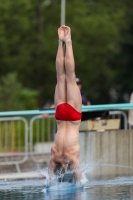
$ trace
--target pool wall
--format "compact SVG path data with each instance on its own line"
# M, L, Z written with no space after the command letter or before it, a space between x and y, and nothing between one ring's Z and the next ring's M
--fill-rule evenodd
M118 176L129 175L133 175L133 129L129 130L115 130L100 132L95 132L91 131L87 132L80 132L80 147L81 145L80 154L80 163L88 163L88 166L89 176L104 176L111 175Z

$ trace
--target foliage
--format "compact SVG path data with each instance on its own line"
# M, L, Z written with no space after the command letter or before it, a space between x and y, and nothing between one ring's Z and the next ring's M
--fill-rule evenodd
M21 120L17 120L19 121L7 121L5 126L5 122L0 122L0 152L21 152L25 151L25 142L27 138L29 143L30 143L30 137L26 138L27 137L26 134L28 134L27 130L23 121ZM46 118L48 119L44 119L38 120L36 119L32 125L32 142L33 148L32 150L34 151L35 144L41 142L53 141L54 139L54 135L52 134L56 132L54 131L55 127L55 119L53 118L50 119ZM29 120L28 122L30 123ZM28 146L28 143L27 144Z
M22 89L20 95L20 101L23 102L24 106L24 109L28 110L37 109L38 107L37 103L38 91L34 90L24 89Z
M32 109L36 109L37 107L37 102L38 92L35 90L27 90L23 88L21 83L20 82L17 77L17 75L15 72L11 72L13 73L10 73L5 76L1 77L0 90L0 111L20 110L24 109L28 109L28 110Z
M118 100L120 101L129 102L129 97L131 93L133 90L133 83L132 85L133 77L133 69L132 71L133 63L132 53L133 51L133 12L131 12L128 17L127 26L126 28L122 30L120 40L119 38L120 49L115 59L119 61L116 62L117 73L116 78L117 91L119 95L120 93Z
M57 29L60 24L60 0L40 0L36 1L28 0L0 0L0 10L1 14L0 23L0 79L10 72L17 72L20 82L24 88L30 88L31 91L34 90L38 91L38 107L42 107L48 100L53 101L54 88L56 83L55 60L58 42ZM66 1L66 24L71 26L74 52L76 65L76 75L82 80L82 84L84 89L90 98L92 104L111 103L112 99L110 93L111 87L117 89L120 84L115 80L120 76L122 76L117 69L119 64L115 56L119 54L120 61L124 55L119 53L121 48L122 43L119 43L121 35L121 30L127 28L127 14L131 11L133 4L132 0L117 0L113 1L103 0L88 0L78 1L74 0L72 1ZM124 87L118 90L120 96L126 88ZM128 77L125 77L125 81L128 88ZM123 68L127 74L128 69L123 66ZM4 108L0 99L0 105ZM12 108L17 110L18 106ZM36 102L32 103L36 107ZM126 36L125 41L129 39Z
M23 109L23 105L20 101L19 96L20 98L20 92L22 88L22 87L21 83L17 80L17 76L16 73L9 73L11 74L7 74L7 76L3 76L1 79L0 90L0 109L1 111L16 110Z

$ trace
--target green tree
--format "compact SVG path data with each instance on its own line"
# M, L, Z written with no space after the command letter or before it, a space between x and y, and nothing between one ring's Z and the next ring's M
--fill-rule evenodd
M38 93L36 90L29 90L22 87L22 85L18 79L17 74L14 72L12 72L1 78L0 87L0 111L4 111L19 110L24 110L37 109L38 107L37 103Z
M0 89L0 111L18 110L20 110L24 108L24 106L20 100L20 92L22 88L22 87L21 83L17 80L17 76L16 73L11 73L1 78Z
M118 53L115 58L117 60L116 63L117 71L116 78L116 82L115 80L117 91L119 95L118 101L125 102L129 101L129 96L133 90L133 83L132 85L133 79L133 69L132 71L133 65L133 12L131 12L128 16L127 27L122 30L121 35L119 42L120 48Z
M24 108L26 110L38 109L38 101L37 103L38 95L38 91L36 90L26 89L22 89L20 93L20 101L23 102Z
M43 106L46 101L53 101L54 88L56 83L55 60L58 42L57 29L60 24L60 0L50 0L52 1L40 0L36 1L30 0L0 0L0 11L1 15L0 22L0 81L2 76L4 76L10 72L16 71L19 77L19 80L23 87L38 91L38 107ZM119 51L120 44L118 43L122 27L126 27L127 13L131 10L133 3L131 0L117 0L113 1L103 0L87 0L80 1L75 0L71 1L66 1L66 24L71 26L75 60L76 66L76 74L82 81L83 86L91 100L92 104L101 103L111 103L110 90L114 85L115 80L118 73L116 69L117 62L114 57Z

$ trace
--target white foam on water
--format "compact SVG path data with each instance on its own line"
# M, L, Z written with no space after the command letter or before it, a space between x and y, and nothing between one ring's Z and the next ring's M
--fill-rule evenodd
M87 180L88 179L84 176L81 181L80 183L76 183L75 185L75 183L65 182L61 181L60 183L58 179L62 177L60 175L58 176L53 175L50 181L50 186L49 183L49 177L47 172L46 171L46 170L41 173L46 177L48 177L45 180L46 187L41 191L45 193L48 192L62 192L60 193L64 192L63 193L66 191L69 192L67 191L72 191L80 189L84 187L85 183ZM71 173L73 173L72 171Z
M82 175L82 179L81 179L80 183L76 183L64 182L62 180L64 174L61 173L61 171L57 174L59 175L55 175L53 174L49 179L48 171L47 169L41 170L40 169L40 173L43 177L47 178L45 180L46 187L42 190L45 194L47 191L52 192L61 191L61 192L65 191L76 190L83 188L88 181L87 177L86 176L87 173L92 171L95 167L97 167L101 161L101 158L99 161L95 163L91 163L83 164L81 166L80 171ZM73 173L77 173L77 170L73 170L71 171L67 170L67 168L66 166L65 173L69 172L67 173L71 174L71 172L73 177ZM59 183L59 179L60 177L60 181ZM50 181L50 185L49 183Z
M49 185L49 177L48 170L47 168L43 169L39 169L40 179L33 180L31 179L27 179L23 180L15 179L15 175L14 174L14 179L9 179L1 180L0 182L0 186L2 190L11 189L9 190L16 189L20 189L26 187L39 187L37 186L44 188L41 192L46 193L46 191L54 192L58 191L62 192L76 190L83 188L89 188L98 185L102 185L106 187L107 185L107 187L110 185L133 185L133 177L121 177L110 180L106 179L98 180L88 180L90 179L86 177L89 177L88 174L91 174L93 170L97 167L102 166L107 166L105 165L112 166L116 166L118 165L109 164L104 164L102 158L96 162L92 162L81 164L81 169L80 169L82 176L81 182L79 183L71 183L60 181L59 183L58 179L63 177L62 176L61 172L58 176L53 175L50 186ZM131 168L133 167L131 167L119 165L118 166L118 167ZM73 170L69 173L77 172ZM67 172L67 167L66 170L65 172Z
M106 179L102 180L95 180L91 181L87 178L87 174L91 173L95 168L101 166L105 166L116 167L117 165L103 163L103 157L96 162L91 162L82 164L81 167L80 172L81 170L82 178L80 183L78 186L78 183L74 184L75 183L60 182L59 183L58 178L61 177L61 173L59 176L55 176L53 175L50 186L48 185L49 181L49 176L47 171L48 171L47 169L43 170L41 170L41 174L46 177L46 188L42 191L44 192L49 191L53 192L58 191L67 191L78 188L89 188L93 186L100 185L106 186L108 187L110 185L133 185L133 177L121 177L110 180ZM124 166L122 165L118 165L118 167L131 168L133 168L133 167ZM75 172L76 174L76 171Z

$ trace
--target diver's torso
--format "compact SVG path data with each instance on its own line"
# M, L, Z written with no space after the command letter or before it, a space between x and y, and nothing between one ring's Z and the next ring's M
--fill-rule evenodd
M54 151L53 151L56 155L56 157L61 158L68 160L70 156L71 157L78 157L79 155L79 130L80 122L82 121L57 121L57 133L55 138L55 142L52 148L53 148Z

